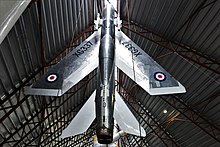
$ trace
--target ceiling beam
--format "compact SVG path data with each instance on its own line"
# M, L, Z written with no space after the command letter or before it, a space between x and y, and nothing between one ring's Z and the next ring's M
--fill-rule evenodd
M139 115L141 121L145 123L143 124L147 124L147 128L148 126L152 131L163 143L167 147L171 145L180 146L180 144L174 139L170 133L166 131L156 119L146 110L144 106L140 104L141 103L137 101L137 97L136 99L124 86L123 88L123 84L120 83L120 77L119 75L119 80L118 84L119 88L119 92L127 103L132 109L133 110L138 114L143 114L147 116L145 118L143 115ZM148 116L148 120L147 118ZM146 137L148 137L147 135ZM153 127L154 126L156 127Z
M196 19L197 16L198 18L198 14L201 13L202 10L211 5L213 6L218 1L216 0L211 1L209 0L203 0L198 6L190 15L186 20L180 27L173 36L172 38L178 37L176 36L179 35L183 36L181 38L185 35L185 33L188 29L192 23L192 21ZM184 30L182 34L179 33L183 30Z
M12 96L18 97L16 99L17 100L15 104L10 107L7 107L7 112L3 115L2 115L0 119L2 123L6 118L8 118L13 112L17 116L16 111L22 104L27 102L28 104L28 100L29 96L20 97L20 93L23 87L24 86L28 83L44 70L44 67L46 67L55 61L60 57L58 56L62 56L62 54L66 53L70 47L71 46L81 38L87 36L87 33L91 33L89 32L93 31L93 26L90 26L82 33L72 40L71 41L68 45L55 55L45 66L41 67L31 75L27 78L27 80L22 83L21 83L19 87L13 90L13 92L7 95L4 99L0 101L0 105L3 110L5 108L4 104L7 103L12 104L10 99L11 99ZM38 115L43 111L36 111L36 112L33 116L31 113L31 119L26 119L25 123L22 122L20 123L21 125L14 129L16 130L8 136L6 138L2 136L4 139L4 141L0 144L2 145L6 143L16 134L29 124L34 118L39 117ZM18 96L17 95L18 93Z
M78 109L84 104L87 99L85 99L85 96L82 100L84 101L79 102L76 107L74 107L70 110L67 111L69 112L65 114L55 122L54 123L54 118L53 120L53 124L48 126L50 127L42 130L44 131L41 133L44 134L49 131L50 131L49 129L53 127L53 130L56 130L51 133L45 138L43 138L43 141L42 139L38 145L39 145L39 146L43 144L45 146L48 142L45 143L45 141L49 140L50 138L54 138L50 141L52 141L58 138L59 136L59 135L56 137L51 137L57 134L62 131L62 130L66 128L66 127L72 119L74 117L70 114L74 112L76 113L77 112L73 110L76 110L78 107ZM93 76L90 78L84 83L76 90L71 94L67 97L69 98L64 98L66 97L65 94L62 98L64 99L62 103L58 104L60 105L56 107L57 108L53 110L49 115L44 118L44 121L55 114L59 109L59 108L64 107L65 110L64 104L75 95L78 91L82 90L82 88L85 88L88 83L93 79L94 79L95 76ZM68 118L68 121L65 121L63 125L62 126L62 127L56 129L55 126L55 125L59 125L57 124L66 117L68 116L70 115L72 116ZM36 138L32 140L33 142Z
M220 143L220 137L219 139L220 132L220 128L219 128L210 120L202 115L202 114L195 110L190 106L188 105L182 100L178 97L174 95L169 95L171 96L158 96L162 99L168 104L170 105L179 112L183 116L188 120L194 124L196 126L202 130L207 134L218 142Z
M219 139L220 132L220 128L213 122L206 117L202 115L199 111L196 110L192 107L187 104L180 98L175 95L169 95L165 96L157 96L160 98L165 102L174 108L180 115L177 116L182 116L193 124L199 128L208 135L215 140L220 143L220 137ZM128 95L128 97L131 97L133 101L137 101L137 98L133 96L133 94L127 90L126 89L126 88L121 86L123 85L121 84L118 85L122 88L122 90L118 90L122 93L125 91ZM139 107L144 110L145 106L139 102L137 102ZM219 96L219 94L218 92L213 95L215 96ZM210 100L214 99L212 98L214 97L210 97ZM162 127L163 128L163 124L160 124ZM137 112L140 114L141 114L141 112ZM206 105L203 106L206 107ZM150 116L149 113L148 116ZM146 114L148 113L147 111ZM151 129L153 130L152 127ZM118 79L120 80L120 78ZM120 83L120 81L118 82ZM148 125L150 125L149 123ZM201 109L202 111L202 108Z
M45 122L45 120L49 119L54 113L70 99L71 99L73 95L77 93L77 92L88 84L88 83L94 76L92 78L87 81L70 95L66 98L66 96L65 95L59 98L59 99L63 99L63 102L58 105L60 106L58 106L49 113L48 115L41 119L41 121L37 122L35 122L34 127L31 128L31 130L23 135L13 146L18 146L20 142L24 141L25 139L29 137L29 135L35 131L36 131L36 129L41 127L42 126L42 122ZM9 140L23 128L27 126L28 125L30 121L28 121L19 128L21 129L18 129L5 139L4 142L1 143L0 146L5 144ZM33 137L29 142L24 142L28 145L35 141L39 136L35 136L37 137ZM36 116L38 116L43 111L38 111L40 112L36 112L36 114L31 118L28 120L34 120ZM52 126L50 125L49 127L45 129L46 128L41 129L44 131L40 133L42 134L42 135L48 131ZM52 103L54 103L56 99L55 98L50 102L49 102L48 106L52 105ZM75 109L83 104L84 104L85 100L84 101L79 104L78 104L76 108L75 107L72 109ZM59 120L63 119L67 114L64 114ZM58 121L54 122L54 119L53 121L53 125L54 125L60 122ZM65 123L63 123L67 125L71 120L70 120ZM56 130L57 131L58 131L62 129L62 127ZM53 135L48 135L47 139ZM42 144L43 141L41 141L39 145ZM70 111L73 112L75 111Z
M215 73L216 74L220 75L220 62L216 59L214 59L208 56L201 53L197 50L180 42L177 42L167 39L164 37L152 31L151 31L145 27L143 27L136 23L130 22L126 22L126 20L123 20L123 24L122 25L123 29L130 31L152 42L158 45L167 49L173 53L174 53L187 60L195 63Z
M19 86L13 89L13 91L9 93L5 92L7 96L2 99L0 99L0 106L2 106L10 97L19 92L19 90L20 90L29 83L39 74L43 71L44 71L45 67L52 65L50 64L52 63L60 56L68 51L68 49L72 47L74 43L78 41L81 38L87 35L88 33L93 32L93 25L91 25L80 34L78 35L69 42L66 46L67 47L62 48L55 56L54 54L54 57L43 66L38 68L38 69L31 74L26 77L26 80L19 84Z

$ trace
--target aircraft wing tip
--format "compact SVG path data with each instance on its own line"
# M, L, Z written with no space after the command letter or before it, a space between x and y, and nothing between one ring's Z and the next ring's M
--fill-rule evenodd
M173 94L177 94L186 93L186 91L185 87L181 86L179 87L171 87L157 88L153 88L148 90L150 91L146 91L151 95L164 95Z
M34 88L31 86L25 86L24 89L24 94L27 95L34 95L49 96L61 96L63 95L62 90L58 89L48 89L38 88Z

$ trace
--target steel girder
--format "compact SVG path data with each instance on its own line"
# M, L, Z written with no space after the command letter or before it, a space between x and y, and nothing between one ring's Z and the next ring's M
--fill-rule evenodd
M61 55L62 57L62 54L66 54L67 53L69 48L73 47L73 44L79 40L79 39L83 37L85 38L85 34L86 34L93 31L93 25L92 25L90 26L83 32L71 40L70 43L67 44L66 47L65 47L58 52L52 59L47 62L49 63L47 63L41 67L40 67L30 75L28 76L26 80L21 83L20 84L17 88L13 89L14 90L10 93L6 93L6 96L2 99L0 99L0 106L1 106L12 96L20 92L18 91L20 90L32 80L36 78L35 77L43 71L44 71L45 67L47 67L54 64L50 64L52 63Z
M133 136L130 136L129 141L130 139L129 146L133 146L144 147L142 146L146 147L149 147L149 144L145 142L147 141L143 139L138 138L140 137L135 136L131 135Z
M219 139L220 133L220 128L219 128L211 121L207 118L203 116L203 114L196 110L194 108L200 104L201 105L205 107L212 101L220 94L219 91L218 91L201 103L197 104L195 104L192 106L187 105L184 101L175 95L163 96L159 96L162 100L171 106L176 110L177 110L179 114L177 117L183 116L184 118L192 123L203 131L215 140L220 143L220 137ZM146 110L145 106L143 106L139 101L138 103L137 99L121 85L119 80L118 86L121 88L120 93L126 98L127 96L128 105L132 107L139 115L140 113L140 118L144 119L141 115L141 111L144 111L144 115L145 114L157 123L158 123L156 130L152 127L150 127L154 124L150 124L145 121L146 124L151 128L152 132L156 134L166 146L167 145L174 143L176 146L180 146L172 137L168 132L160 133L161 132L166 130L163 130L163 126L166 122L162 124L159 124ZM158 134L164 134L167 133L168 138L165 139ZM168 144L165 142L169 139L171 142ZM136 104L137 108L131 105L135 105ZM177 118L173 118L177 120L179 119ZM136 108L137 110L134 109Z
M162 98L163 100L174 108L183 116L188 120L194 124L218 142L220 143L220 137L219 139L220 133L220 128L219 128L212 122L207 118L205 117L200 113L192 107L188 105L182 100L178 97L174 95L170 96L160 96L161 100Z
M29 100L33 100L33 103L36 109L37 108L42 104L39 104L39 101L35 102L34 103L35 98L28 96L23 96L22 90L23 86L24 86L41 73L45 68L46 67L50 65L60 56L67 53L71 45L72 48L73 44L74 43L83 37L84 39L87 37L88 33L92 32L94 26L90 26L82 33L75 38L64 48L51 60L44 66L39 68L28 77L27 80L22 83L15 89L9 94L8 94L0 101L1 111L4 111L5 114L0 117L1 122L3 122L7 117L11 123L12 125L13 123L10 117L12 114L17 116L17 118L19 118L17 113L18 109L21 109L21 113L25 114L23 110L20 106L25 103L27 106L29 102ZM43 115L46 109L48 109L47 106L49 106L55 101L55 97L54 99L52 98L49 104L48 102L46 107L44 108L37 110L33 113L32 114L29 106L26 108L28 108L30 113L30 117L29 118L25 118L25 122L20 122L20 125L14 126L15 130L8 135L6 136L0 136L5 139L4 140L4 141L0 143L0 147L7 143L13 143L16 147L22 140L23 142L25 138L30 141L26 142L27 143L32 146L33 145L34 147L34 145L38 146L39 144L35 143L32 142L37 139L38 139L41 144L39 136L43 135L42 132L43 122L53 113L50 113L47 117L43 118L40 118L45 115ZM13 139L16 135L20 134L19 140ZM32 131L26 132L26 128L28 128ZM52 106L56 109L60 108L59 107L59 106L56 107ZM3 123L1 124L6 128L8 127L6 125L5 127ZM30 134L32 139L28 139ZM12 102L12 98L13 96L13 100L17 100ZM33 131L36 131L35 132L34 136L32 130ZM10 104L10 106L9 106L5 104ZM38 104L38 107L35 105Z
M174 53L189 61L191 61L213 72L219 75L220 75L220 62L215 59L213 59L210 57L201 53L195 49L192 48L182 43L173 41L166 38L152 31L151 31L144 27L141 27L139 24L131 22L126 22L126 20L124 20L124 22L122 25L123 28L132 32L154 43L169 50L172 53ZM160 56L160 54L156 55L159 56Z
M118 84L119 88L119 92L127 103L130 108L132 108L132 110L138 114L141 114L137 117L140 117L139 122L144 122L142 123L147 124L147 128L148 127L153 131L149 133L147 133L146 137L148 137L148 135L152 134L152 133L156 135L165 146L180 146L180 145L172 136L169 132L166 131L163 127L147 110L140 102L138 102L137 98L136 98L124 87L123 87L119 78ZM140 142L145 143L144 138L140 138L139 141ZM145 117L141 115L144 114L145 116Z
M40 132L39 136L33 136L33 138L27 142L23 142L25 143L23 144L30 145L41 135L47 134L45 135L47 136L46 138L42 138L42 142L41 139L38 145L37 143L38 146L45 145L46 145L59 137L61 131L68 125L69 121L71 121L74 112L75 115L77 113L76 108L78 108L78 109L84 104L85 100L84 100L75 107L74 107L70 110L69 110L67 114L65 114L56 121L52 120L50 121L54 122L48 126L50 127L46 126L46 127L42 129L44 131ZM15 141L16 143L12 146L17 146L22 142L26 140L24 139L29 137L28 136L38 128L40 128L42 123L44 123L44 121L56 113L57 110L58 112L60 107L64 107L64 104L78 91L85 87L86 85L94 76L93 77L89 79L80 87L66 98L63 98L66 96L64 96L58 99L63 99L59 106L53 107L54 109L45 117L39 122L34 122L34 127L28 132L21 136L21 139ZM30 121L34 119L37 115L41 113L42 111L40 110L31 118L26 122L24 124L21 128L27 126L25 125L29 125ZM56 129L54 129L56 125L62 121L66 116L69 116L69 119L63 123L62 127L60 127ZM7 143L7 139L8 140L16 134L15 132L12 134L3 142L0 144L2 145L5 143ZM50 106L56 99L55 97L51 102L47 104L47 108L45 109L51 109ZM52 127L55 131L48 133ZM49 143L48 140L53 136L55 136ZM45 142L46 140L46 144Z

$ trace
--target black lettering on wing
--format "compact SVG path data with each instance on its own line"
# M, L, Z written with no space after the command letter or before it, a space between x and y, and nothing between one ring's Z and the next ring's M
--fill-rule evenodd
M86 50L87 52L87 47L84 47L84 46L80 48L81 50L82 52L83 50L83 54Z
M135 48L134 47L133 53L136 54L140 51L139 50Z
M122 42L122 45L126 46L124 45L129 44L129 42Z
M137 58L139 55L143 55L141 54L143 53L139 52L135 54L134 54Z
M91 48L93 44L91 43L93 42L89 41L87 42L82 46L78 49L77 49L75 53L72 54L78 57L83 54L90 48Z
M87 44L92 45L93 45L91 41L88 41Z
M123 45L134 55L136 56L134 57L137 57L141 55L142 55L142 53L130 43L128 42L122 42L122 46Z
M85 49L86 48L90 48L92 46L87 42L88 43L84 44Z
M81 48L77 50L77 53L81 55L82 54L84 53L83 49Z
M75 55L77 57L79 57L80 53L79 55L76 51L75 53L72 54Z

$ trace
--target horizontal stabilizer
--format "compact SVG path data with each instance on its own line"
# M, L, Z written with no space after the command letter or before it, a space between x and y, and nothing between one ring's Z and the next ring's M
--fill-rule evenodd
M151 95L158 95L167 94L182 93L186 92L185 88L166 71L138 46L129 38L121 31L116 30L116 66L119 68L134 81L140 86L147 92Z
M70 53L66 58L62 59L59 63L54 66L44 75L31 86L29 87L25 87L24 92L29 95L41 95L56 96L60 96L63 94L73 86L76 84L96 68L98 67L98 56L100 40L100 30L98 30L89 37Z
M68 127L63 130L61 137L62 138L73 136L83 133L87 130L94 120L95 118L95 99L96 91L93 92L93 93L80 110L68 126Z
M116 98L115 104L114 117L120 128L120 129L129 134L133 134L133 135L145 137L146 135L146 133L144 129L140 126L139 122L138 122L133 114L122 99L118 92L116 90L115 95L115 100Z

